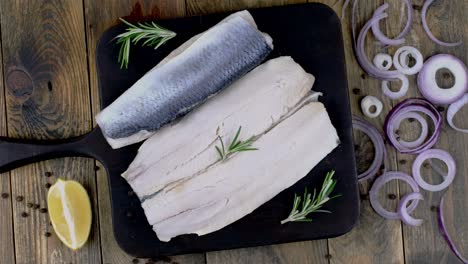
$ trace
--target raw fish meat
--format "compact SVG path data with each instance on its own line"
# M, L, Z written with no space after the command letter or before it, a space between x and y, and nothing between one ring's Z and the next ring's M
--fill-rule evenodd
M179 117L183 116L212 96L261 63L273 48L271 38L267 35L257 30L253 19L246 10L232 15L205 32L189 40L146 74L110 105L97 115L96 119L106 139L113 148L118 148L141 141L151 136L155 131Z
M201 235L216 231L248 214L303 177L321 160L336 147L339 141L335 130L323 105L315 100L319 94L310 91L314 82L314 77L306 72L291 57L278 57L259 66L195 110L176 122L159 130L141 146L137 156L123 176L129 183L142 202L148 220L161 241L168 241L173 237L183 234L194 233ZM219 144L218 135L226 142L230 141L240 126L242 126L241 138L254 136L255 140L252 146L259 149L255 151L237 153L222 162L214 148Z

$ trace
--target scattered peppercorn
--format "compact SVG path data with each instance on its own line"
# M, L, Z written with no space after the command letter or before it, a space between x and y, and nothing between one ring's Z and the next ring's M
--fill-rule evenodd
M27 212L23 212L22 211L21 216L25 218L28 217L28 213Z
M404 165L408 162L407 161L403 159L398 162L402 165Z
M436 212L438 207L434 205L430 207L430 210L434 212Z
M422 165L426 168L430 168L430 164L426 162Z
M99 166L95 166L94 169L95 171L99 171L100 169L100 167Z
M409 123L410 122L414 122L415 120L415 118L408 118Z
M38 204L34 204L33 207L33 209L39 209L40 207L40 205Z
M437 109L440 113L441 112L445 111L445 108L442 106L438 106Z
M40 211L42 213L47 213L48 212L47 208L41 208Z
M46 188L50 188L51 186L51 184L50 183L46 183L45 186Z
M364 73L362 73L361 76L362 79L366 79L366 77Z
M3 199L7 199L9 196L9 194L7 193L2 193L1 196Z
M388 198L391 200L395 200L396 199L396 195L394 194L388 194Z
M34 207L33 206L33 204L29 202L28 204L27 202L27 207L30 208Z
M332 255L330 254L326 254L325 257L327 259L331 259L332 257Z
M50 237L51 235L51 233L49 232L45 232L44 236L45 234L45 237Z
M136 259L136 258L132 260L132 263L136 264L139 263L139 259Z
M353 94L357 95L360 94L360 89L358 88L353 88L352 90Z
M22 196L17 196L16 199L17 202L22 202L24 199L24 197Z
M52 172L50 172L48 171L43 174L47 177L51 177L52 176Z
M400 133L400 130L397 129L394 133L397 135L401 134Z
M361 200L368 200L369 199L369 195L367 194L361 194L360 196Z

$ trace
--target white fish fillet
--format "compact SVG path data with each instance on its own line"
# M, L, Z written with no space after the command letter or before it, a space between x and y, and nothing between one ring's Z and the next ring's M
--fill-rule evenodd
M168 241L172 238L182 234L192 233L203 235L218 230L250 213L285 189L291 186L303 177L319 162L337 146L338 138L335 129L331 123L326 110L322 103L313 102L303 106L295 113L257 139L254 146L260 150L238 154L223 162L216 163L207 170L191 178L157 194L151 199L143 203L143 207L150 223L161 241Z
M242 134L251 136L260 134L286 114L303 98L309 93L314 81L314 77L306 72L290 57L280 57L269 61L258 67L249 73L174 125L164 127L142 145L135 159L123 175L141 199L160 190L165 186L174 182L190 176L220 159L214 146L219 143L217 137L218 135L226 139L235 134L237 129L242 125Z
M304 102L314 82L313 76L307 73L289 57L282 57L268 61L258 67L176 123L165 127L158 131L142 145L137 156L123 176L130 184L141 200L148 220L152 225L160 240L167 241L180 234L193 233L201 235L215 231L241 218L302 178L322 159L338 145L338 137L325 109L321 103ZM220 163L215 147L218 134L228 143L240 125L242 128L241 137L258 136L253 146L260 149L256 151L239 153Z

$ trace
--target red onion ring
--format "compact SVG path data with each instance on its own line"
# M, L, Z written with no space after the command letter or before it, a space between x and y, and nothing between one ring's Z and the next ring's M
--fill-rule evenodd
M371 188L369 192L369 197L371 205L376 212L378 214L383 217L387 219L400 219L400 215L396 212L392 212L388 211L379 203L378 198L378 193L381 187L390 181L396 179L401 180L409 184L413 192L419 192L419 188L417 184L412 177L402 172L396 171L390 171L377 178ZM412 200L406 211L410 213L414 211L419 201L417 200Z
M460 132L467 133L468 133L468 129L464 129L456 127L453 122L453 119L456 114L464 105L468 104L468 93L466 94L465 94L459 99L450 105L447 110L447 120L449 125L454 129Z
M378 22L389 15L385 14L377 14L372 17L363 27L358 36L357 42L355 50L357 59L360 65L366 73L375 78L383 80L393 80L398 78L401 74L395 70L387 71L381 70L375 66L371 63L366 55L365 48L364 50L366 36L372 25Z
M358 130L366 134L370 139L373 145L374 145L375 153L374 159L371 164L369 168L364 172L358 175L358 180L363 181L368 179L376 175L378 171L381 166L385 161L386 152L384 143L383 138L379 131L373 125L366 121L358 117L353 116L352 122L353 124L353 128Z
M388 70L391 68L393 61L392 62L392 57L388 54L383 53L380 53L376 54L373 60L374 65L381 70ZM385 65L383 64L386 63Z
M407 75L413 75L419 72L423 67L423 62L424 60L422 55L420 51L417 49L413 47L409 46L405 46L398 48L394 55L393 60L393 64L396 69L401 73ZM415 65L411 67L409 67L407 63L407 59L410 54L416 61Z
M440 191L448 187L453 181L455 177L456 171L456 165L454 160L452 156L447 152L443 150L439 149L430 149L425 151L418 155L413 164L412 169L413 177L420 187L426 190L431 192ZM424 161L429 159L434 158L442 160L447 165L448 169L448 173L444 178L443 182L437 185L433 185L426 182L422 177L420 171L421 166L422 166Z
M416 219L411 216L407 210L407 206L410 201L415 200L424 200L424 199L421 193L417 192L412 192L414 193L409 193L403 196L400 201L398 207L397 211L400 219L406 224L412 226L419 226L423 223L423 219Z
M419 90L424 97L435 104L449 104L454 102L463 96L468 90L468 72L466 66L461 60L450 54L439 54L433 56L426 61L417 78L417 82ZM451 88L445 89L440 88L437 83L435 77L438 70L444 68L448 69L455 77L455 83Z
M405 1L407 8L407 21L405 27L395 39L391 39L386 36L381 32L380 27L378 23L372 25L372 31L376 39L380 42L385 45L388 45L395 46L403 44L405 41L404 37L408 34L411 28L411 26L413 18L413 12L412 5L410 0L405 0ZM376 15L383 14L388 7L388 4L383 4L383 5L377 8L374 13L374 17Z
M411 154L420 153L432 147L437 141L439 137L442 124L442 118L440 114L435 107L431 103L424 99L414 98L410 98L412 99L407 99L398 104L391 110L387 116L384 124L384 128L387 138L392 145L401 153L407 153ZM412 147L408 147L403 145L397 138L394 132L396 129L396 122L403 118L409 112L419 112L423 113L427 115L432 119L435 128L433 133L426 142L418 146Z
M423 5L421 13L421 19L423 27L424 30L430 39L436 43L443 46L451 47L460 45L462 42L461 40L457 42L450 43L442 41L436 38L432 33L428 26L426 17L429 6L433 3L434 0L426 0Z
M400 89L396 92L391 91L388 86L388 81L386 80L382 81L381 87L384 94L385 95L390 98L395 100L405 96L408 91L409 87L409 83L408 78L404 75L401 74L396 77L401 80L402 83Z
M447 243L449 247L459 260L461 260L463 263L468 264L468 259L464 258L461 253L457 248L448 233L446 227L445 220L443 214L443 208L444 204L445 194L441 197L439 208L438 206L438 224L442 235Z
M346 0L343 5L342 8L341 19L343 19L345 15L345 10L346 12L347 7L349 4L350 0Z
M421 145L427 137L429 129L428 128L428 124L425 118L419 114L415 112L407 112L407 113L400 115L394 120L395 124L393 128L394 129L393 133L396 133L400 125L402 120L409 118L413 118L419 122L421 126L421 131L419 136L416 140L412 141L406 141L402 139L399 140L400 144L405 147L408 148L414 148Z

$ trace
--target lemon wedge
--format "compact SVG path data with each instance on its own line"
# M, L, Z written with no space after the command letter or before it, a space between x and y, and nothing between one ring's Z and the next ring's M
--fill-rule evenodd
M49 215L55 232L61 241L68 247L74 250L81 248L86 242L89 236L91 225L92 214L91 209L90 199L86 191L82 185L75 181L66 181L59 178L56 183L49 189L47 200L49 211Z

